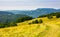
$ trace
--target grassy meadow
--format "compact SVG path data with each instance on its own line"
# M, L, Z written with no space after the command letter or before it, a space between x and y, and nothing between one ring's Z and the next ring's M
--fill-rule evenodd
M23 22L19 23L17 23L18 26L13 27L1 28L0 29L0 37L60 37L60 18L56 18L55 16L51 19L46 18L48 17L38 18L34 19ZM43 23L30 24L28 24L35 20L38 20L38 22L41 18L43 21Z

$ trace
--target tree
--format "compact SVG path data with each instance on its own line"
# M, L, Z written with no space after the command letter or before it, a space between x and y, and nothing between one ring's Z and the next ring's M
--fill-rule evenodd
M53 17L52 16L48 16L48 19L52 19Z
M0 22L0 28L4 28L6 26L4 24Z
M33 18L29 16L25 16L25 17L18 18L16 22L19 23L19 22L23 22L28 20L32 20Z
M16 26L18 25L14 22L10 22L9 25L10 26Z
M41 20L40 18L39 23L43 23L42 18Z
M56 14L56 18L60 18L60 14Z
M32 24L36 24L39 23L38 20L34 20L36 21L32 21Z

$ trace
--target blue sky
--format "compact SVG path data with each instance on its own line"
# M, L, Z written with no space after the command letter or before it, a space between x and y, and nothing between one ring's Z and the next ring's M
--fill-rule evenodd
M0 10L30 10L28 9L32 10L30 9L42 8L60 8L60 0L0 0Z

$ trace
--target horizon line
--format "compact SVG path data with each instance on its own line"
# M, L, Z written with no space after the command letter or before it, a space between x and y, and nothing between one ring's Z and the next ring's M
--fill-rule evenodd
M35 10L40 8L33 8L31 9L0 9L0 11L12 10ZM60 8L49 8L52 9L60 9ZM41 9L42 9L42 8L41 7Z

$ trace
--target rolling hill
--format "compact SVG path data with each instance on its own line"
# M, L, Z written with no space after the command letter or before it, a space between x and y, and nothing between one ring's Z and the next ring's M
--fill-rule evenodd
M3 22L1 23L6 23L6 21L10 22L14 22L15 21L19 18L24 17L29 15L19 14L15 14L11 12L5 11L0 11L0 23Z
M7 12L11 12L15 14L22 14L31 16L35 18L42 15L47 14L53 13L56 12L60 12L60 9L48 8L38 8L34 10L10 10Z
M60 12L59 12L60 10L52 9L49 8L49 9L44 8L44 9L41 9L40 8L35 10L27 11L27 12L26 11L22 11L21 14L19 14L20 13L20 11L17 14L14 14L14 11L13 11L13 14L10 14L10 13L5 14L3 12L1 13L2 15L0 16L0 19L2 19L3 22L5 18L5 20L13 21L16 20L17 18L23 17L29 15L29 16L37 17L39 15L39 18L36 18L31 20L28 20L23 22L15 23L18 25L13 27L0 28L0 37L60 37L60 18L56 18L57 16L60 17ZM35 23L32 23L33 21L38 20L38 22L37 23L35 22ZM47 18L47 15L48 17L52 16L53 18L51 18L49 19L49 18ZM42 20L42 22L41 23L39 23L39 20ZM47 10L47 12L45 12ZM7 12L9 12L8 10ZM27 15L25 13L27 13ZM33 11L31 12L31 11ZM40 12L41 11L41 13ZM42 12L44 12L42 13ZM52 13L52 12L54 12ZM31 13L31 15L30 14ZM45 14L47 14L45 15ZM43 15L41 16L41 15ZM8 18L6 19L6 18ZM36 12L37 12L37 13ZM51 13L51 14L50 13ZM35 15L35 16L34 15ZM37 16L36 16L37 15ZM0 20L1 21L1 20Z
M56 18L54 15L52 19L49 19L46 17L33 19L33 20L26 21L21 23L17 23L18 26L5 28L1 28L0 31L0 37L60 37L60 18ZM33 24L28 24L35 20L39 20L42 19L43 21L43 23Z
M14 21L18 18L20 18L24 16L31 16L35 18L39 16L41 16L47 14L58 12L60 12L60 9L47 8L38 8L34 10L16 10L4 11L0 11L0 22L6 22L7 19L10 23L10 21Z
M53 12L55 13L46 14L39 16L40 18L43 17L49 17L56 16L58 19L60 16L60 12Z
M0 15L15 15L13 13L5 11L0 11Z

